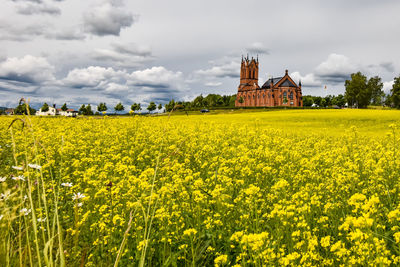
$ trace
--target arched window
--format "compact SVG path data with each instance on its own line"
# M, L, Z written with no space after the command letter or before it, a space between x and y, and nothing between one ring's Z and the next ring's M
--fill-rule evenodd
M291 92L289 96L290 99L293 100L293 92Z
M283 94L283 98L287 98L287 93L286 90Z

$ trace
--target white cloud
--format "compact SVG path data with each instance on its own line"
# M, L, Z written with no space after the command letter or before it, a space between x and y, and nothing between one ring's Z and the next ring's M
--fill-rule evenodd
M198 75L205 77L214 78L223 78L227 77L232 78L236 78L240 76L240 63L235 61L229 61L231 62L222 65L214 66L208 69L195 71L195 74Z
M321 79L327 82L332 83L341 83L348 79L352 73L360 71L360 67L355 64L351 62L349 58L343 55L335 54L333 53L328 56L327 60L318 65L315 70L315 74Z
M206 85L204 86L213 87L217 87L222 85L222 82L209 82L204 84Z
M54 73L54 67L48 62L46 58L40 57L36 57L31 55L27 55L21 58L11 57L13 58L8 58L4 61L0 63L0 79L31 83L36 84L55 80Z
M74 69L69 72L66 78L63 79L63 84L70 87L79 88L89 87L94 88L101 88L105 85L109 84L111 82L117 82L115 81L123 82L126 78L126 72L122 71L116 71L112 68L107 68L95 66L91 66L87 68Z
M17 13L24 15L44 14L53 15L59 15L61 14L61 10L57 7L44 2L32 1L28 2L19 3L16 7L17 11Z
M134 21L133 15L123 6L121 1L109 1L111 2L106 2L99 6L92 9L84 14L84 24L85 32L90 33L94 35L100 36L111 35L119 36L122 28L130 27Z
M390 92L392 89L394 83L394 79L393 81L383 82L383 90L386 94L390 93Z
M175 72L168 70L161 66L153 67L149 69L134 71L129 76L128 84L138 86L154 88L160 88L184 89L184 80L182 72Z
M301 75L300 72L294 72L290 74L290 76L297 84L300 80L302 84L302 86L307 87L320 87L322 86L321 81L317 80L314 74L312 73L307 74L304 76Z

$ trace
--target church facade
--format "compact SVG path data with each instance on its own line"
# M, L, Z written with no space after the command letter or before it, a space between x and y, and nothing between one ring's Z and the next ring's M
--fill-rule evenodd
M299 107L303 107L301 84L301 82L297 85L288 74L288 70L285 71L285 75L281 77L273 78L268 79L261 87L258 84L258 80L259 64L258 59L249 59L248 57L243 59L241 63L240 82L238 89L237 97L235 103L235 107L271 107L278 106Z

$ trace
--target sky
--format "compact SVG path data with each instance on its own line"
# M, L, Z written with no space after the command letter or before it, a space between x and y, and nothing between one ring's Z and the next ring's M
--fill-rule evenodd
M301 80L303 95L344 94L344 82L353 73L360 71L368 77L379 75L382 79L386 93L390 91L394 78L400 75L400 33L400 0L337 0L333 1L315 0L294 1L248 0L204 0L200 1L186 0L22 0L1 0L0 5L0 106L15 107L21 97L30 100L32 106L40 107L44 102L60 106L64 103L73 108L89 103L94 107L101 102L106 102L109 108L121 101L126 107L135 102L146 106L151 101L164 104L172 99L188 101L201 94L236 94L239 83L240 63L242 55L259 58L259 86L270 77L283 76L286 68L296 83Z

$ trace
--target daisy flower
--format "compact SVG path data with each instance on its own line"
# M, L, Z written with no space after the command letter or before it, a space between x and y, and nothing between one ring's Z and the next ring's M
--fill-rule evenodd
M42 166L35 164L28 164L29 167L34 169L41 170Z
M85 195L80 193L79 191L76 195L74 192L72 199L74 200L78 200L81 199L85 197Z

